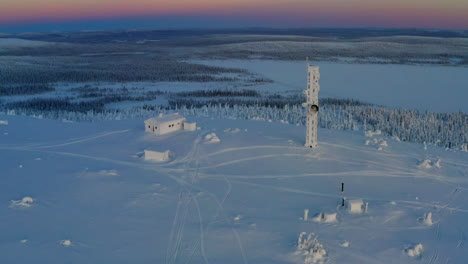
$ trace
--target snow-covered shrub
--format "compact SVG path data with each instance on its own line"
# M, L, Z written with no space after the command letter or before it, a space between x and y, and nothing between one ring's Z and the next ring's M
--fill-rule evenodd
M418 244L408 248L405 250L408 256L413 257L421 257L423 253L424 249L423 245L420 243Z
M463 150L461 151L468 152L468 143L464 143L463 145L462 143L461 150Z
M70 240L61 240L59 241L60 245L67 247L69 247L73 245L72 241Z
M381 130L371 131L373 130L368 130L366 131L365 132L365 136L368 137L372 137L376 135L380 135L382 134Z
M421 162L420 163L418 166L420 168L424 169L428 169L432 168L431 162L432 163L430 159L426 159Z
M306 238L304 237L308 234L306 232L302 232L299 236L298 241L298 245L295 254L303 257L303 264L322 264L326 261L327 257L327 253L322 244L318 241L317 237L314 233L310 233Z

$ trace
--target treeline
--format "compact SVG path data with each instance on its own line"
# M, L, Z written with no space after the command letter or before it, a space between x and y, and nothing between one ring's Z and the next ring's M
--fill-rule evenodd
M182 97L236 97L261 97L261 95L258 91L254 90L243 89L241 90L230 90L214 89L212 90L203 90L191 91L181 92L175 93L175 96Z
M396 109L381 107L353 100L329 99L322 99L319 117L319 125L324 128L344 130L380 130L386 135L396 137L403 141L426 143L453 149L461 149L468 141L468 114L460 112L456 113L437 113L414 110ZM29 115L41 115L52 118L75 120L90 120L136 118L149 118L160 112L167 112L178 111L185 115L200 116L219 118L269 120L278 121L282 120L297 125L305 125L305 109L300 105L286 105L282 107L261 105L253 103L227 104L219 104L189 105L182 104L179 100L178 105L167 107L156 105L148 105L131 109L107 110L104 106L106 102L102 99L92 101L75 103L68 101L42 100L37 99L29 101L8 104L3 108L3 112L12 112Z
M106 113L106 105L112 103L135 101L147 101L156 99L156 96L149 94L150 95L134 96L130 96L112 95L92 100L73 101L73 98L63 98L59 99L45 98L36 98L24 101L19 101L7 103L2 107L5 109L27 109L37 113L50 112L59 112L63 111L68 112L75 112L82 113L90 111L102 113Z
M193 108L200 108L206 105L211 105L230 106L234 105L267 107L284 108L288 106L301 105L306 100L305 96L301 95L284 96L279 94L275 94L263 97L256 90L222 91L215 91L209 92L209 89L208 92L203 91L183 92L169 96L168 103L170 108L184 107ZM320 105L331 105L362 106L366 105L370 106L371 104L366 103L352 99L320 98ZM219 98L212 98L214 97L221 97Z
M144 89L134 88L130 89L126 87L116 88L103 88L93 87L90 85L84 85L86 86L71 88L69 91L76 94L78 98L110 98L122 98L122 102L126 98L128 98L128 101L135 101L135 98L138 98L138 101L148 101L153 100L157 98L157 96L167 94L167 92L162 91L158 90L150 91L140 91Z
M6 96L23 95L27 95L43 93L48 92L55 91L55 89L48 85L35 84L31 85L16 85L0 86L0 96Z
M468 143L468 114L462 112L450 113L437 113L424 111L401 109L394 109L372 105L354 100L326 98L320 101L319 127L342 130L381 130L383 134L398 138L403 141L431 144L442 147L459 149ZM176 109L191 115L212 116L222 118L259 119L277 121L281 120L298 125L305 125L306 117L305 109L300 105L286 105L282 107L248 104L209 104L199 107L191 105L177 105ZM155 112L165 110L157 107L146 106L144 110Z
M4 62L0 64L0 83L5 84L44 84L62 82L140 82L144 81L159 82L200 82L237 81L238 77L222 75L227 73L241 75L248 75L247 71L242 69L226 68L210 66L177 61L166 59L162 60L146 57L135 57L129 58L123 57L74 58L51 57L48 62L38 58L33 58L30 62L22 64L8 63Z

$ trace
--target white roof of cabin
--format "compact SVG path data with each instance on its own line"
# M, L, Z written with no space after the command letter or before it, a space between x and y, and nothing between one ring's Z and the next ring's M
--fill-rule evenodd
M163 123L172 122L181 120L185 120L185 117L184 117L178 113L172 113L174 114L161 115L157 117L151 118L144 122L161 124Z

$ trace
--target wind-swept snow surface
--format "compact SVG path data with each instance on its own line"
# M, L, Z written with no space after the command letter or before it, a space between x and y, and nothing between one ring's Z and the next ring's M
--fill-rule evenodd
M193 118L201 128L193 132L183 131L170 135L156 136L141 130L142 120L105 121L90 123L68 123L43 119L0 115L0 120L9 120L9 126L0 126L0 263L160 263L227 264L348 263L466 263L468 252L465 245L468 217L467 193L468 183L468 153L433 147L424 150L423 145L401 142L382 135L371 135L387 142L388 146L380 150L374 144L363 145L368 138L361 132L348 132L319 129L319 147L313 150L303 147L305 127L275 122ZM145 162L141 155L145 149L172 150L174 157L163 163ZM204 144L218 134L222 139L214 144ZM431 168L418 165L425 160L430 160ZM304 222L304 209L311 211ZM342 197L347 202L342 207Z

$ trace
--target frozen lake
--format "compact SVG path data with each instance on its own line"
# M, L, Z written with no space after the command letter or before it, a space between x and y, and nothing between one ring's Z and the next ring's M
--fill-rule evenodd
M468 97L468 68L458 67L403 65L365 64L354 64L323 62L309 62L320 66L321 78L321 97L350 98L386 106L443 112L450 112L459 111L468 112L468 105L466 101ZM266 60L209 60L195 62L225 67L235 67L247 69L275 81L275 83L261 86L275 92L296 92L304 89L306 85L305 62L274 61Z

